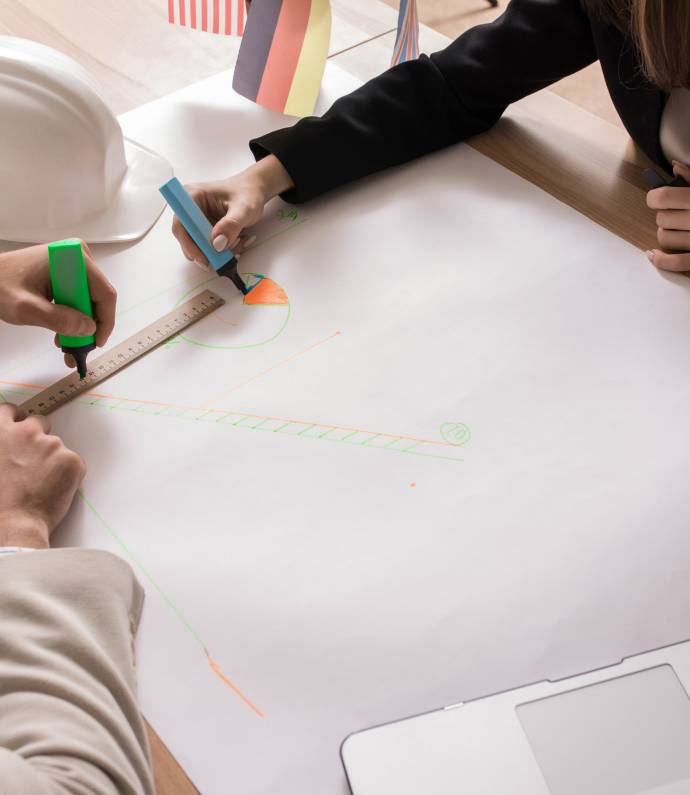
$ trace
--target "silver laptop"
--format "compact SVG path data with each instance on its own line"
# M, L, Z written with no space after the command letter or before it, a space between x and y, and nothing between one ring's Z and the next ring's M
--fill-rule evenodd
M628 658L616 665L555 682L541 682L351 734L343 743L341 753L352 795L690 795L690 641Z

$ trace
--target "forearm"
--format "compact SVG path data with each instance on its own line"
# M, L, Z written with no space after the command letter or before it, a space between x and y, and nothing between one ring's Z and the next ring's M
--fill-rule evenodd
M37 549L46 549L49 545L49 532L45 521L25 511L14 511L7 513L0 513L0 547L19 547Z
M145 730L136 704L133 638L141 608L143 594L127 564L108 554L89 550L54 550L0 556L0 777L3 795L78 795L150 795L153 791Z
M273 155L269 154L247 170L251 170L253 175L257 180L261 186L266 201L293 188L294 184L290 175L278 158Z
M293 127L274 132L249 142L256 159L271 153L280 161L296 185L283 196L290 201L304 201L332 188L468 138L492 127L510 103L584 67L596 58L589 23L577 0L512 0L504 14L492 24L474 27L441 52L396 66L335 103L323 117L303 119Z

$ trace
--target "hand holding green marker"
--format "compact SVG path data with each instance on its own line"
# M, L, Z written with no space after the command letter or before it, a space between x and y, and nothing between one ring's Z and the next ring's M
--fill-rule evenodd
M49 244L48 249L50 274L54 303L69 306L92 318L93 312L86 267L80 240L63 240ZM72 336L59 334L59 341L62 351L73 356L77 364L80 379L84 379L87 374L86 360L88 353L96 348L95 335L81 336Z

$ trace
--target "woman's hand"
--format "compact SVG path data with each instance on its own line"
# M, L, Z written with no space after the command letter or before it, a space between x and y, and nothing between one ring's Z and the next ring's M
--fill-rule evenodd
M658 229L657 236L660 246L674 253L654 249L647 252L647 256L656 267L665 270L679 272L690 272L690 187L661 187L647 192L647 203L650 208L657 210L656 221ZM690 184L690 170L687 166L674 161L673 167L675 176L681 176Z
M192 197L213 225L211 240L213 246L218 252L230 248L237 256L254 241L247 230L260 219L266 201L294 186L292 180L278 159L270 155L239 174L221 181L188 185L186 187ZM210 267L207 259L188 234L178 219L174 217L172 231L187 258L204 268Z
M82 242L82 246L93 310L93 319L70 307L53 304L47 245L38 245L0 255L0 319L12 324L40 326L65 335L84 336L95 334L97 346L102 347L110 336L115 323L116 291L94 261L87 245ZM74 367L75 363L71 356L65 356L67 366Z
M0 409L0 469L2 476L0 483L0 546L14 546L44 548L49 547L49 535L66 513L85 474L84 463L78 454L68 449L58 437L50 434L50 423L46 418L39 416L26 417L18 408L10 404L1 404Z

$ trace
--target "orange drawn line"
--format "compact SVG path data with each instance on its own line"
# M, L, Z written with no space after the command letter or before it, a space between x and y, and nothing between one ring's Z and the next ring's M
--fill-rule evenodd
M46 388L45 385L40 385L23 383L19 382L9 381L0 381L0 383L13 386L42 390Z
M340 335L342 331L336 331L335 333L313 344L300 352L295 353L264 370L238 383L233 386L218 393L206 401L204 407L248 384L258 379L276 369L304 355L318 347Z
M204 650L210 667L216 676L225 684L249 707L260 717L264 718L265 714L248 699L241 691L222 671L217 663L213 659L206 648Z
M210 409L206 406L193 406L166 402L158 400L137 399L92 391L83 393L84 398L88 396L109 399L117 401L179 409L183 411L203 411L221 414L234 414L245 417L316 426L338 430L364 433L388 438L448 447L457 449L458 445L442 441L386 432L375 432L369 429L356 428L317 421L310 422L302 419L292 419L271 415L263 415L227 409ZM0 380L0 384L40 390L46 389L46 385L36 385L4 380Z

